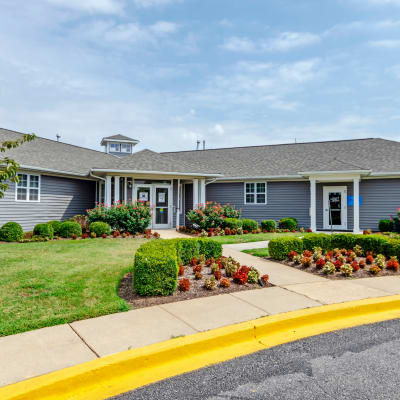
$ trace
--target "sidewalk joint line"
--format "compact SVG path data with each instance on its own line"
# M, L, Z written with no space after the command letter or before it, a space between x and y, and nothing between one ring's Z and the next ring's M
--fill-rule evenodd
M164 308L163 309L163 304L161 304L157 306L162 309L162 310L166 312L172 316L185 324L189 327L197 332L201 332L202 331L198 329L193 326L185 321L168 310Z
M69 323L68 324L69 326L73 331L81 340L92 352L97 358L101 358L101 356L97 353L93 347L86 342L86 341L73 326Z
M258 309L259 310L264 312L268 315L267 316L271 315L269 312L262 308L251 303L246 300L239 297L237 297L233 294L238 293L243 293L247 291L237 291L239 292L227 293L231 296L236 299L245 303L246 304ZM261 289L253 289L256 290L263 290ZM269 288L264 288L267 289Z

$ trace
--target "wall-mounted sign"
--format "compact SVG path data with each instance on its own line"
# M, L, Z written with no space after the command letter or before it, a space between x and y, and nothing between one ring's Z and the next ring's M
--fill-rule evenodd
M145 202L149 201L148 195L150 194L147 192L139 192L139 200L141 201L145 201Z
M347 198L348 206L354 206L354 197L353 195L349 195ZM362 197L360 194L359 199L359 206L362 206Z
M158 202L161 203L165 203L165 193L163 192L158 192Z

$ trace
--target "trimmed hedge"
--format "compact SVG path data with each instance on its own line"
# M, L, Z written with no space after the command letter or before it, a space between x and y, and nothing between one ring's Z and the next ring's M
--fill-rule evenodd
M392 232L394 227L394 224L392 220L390 219L383 219L379 221L379 228L380 232Z
M262 221L261 222L261 226L262 230L264 230L271 231L276 229L276 221L274 220L264 220Z
M81 225L76 222L68 221L66 221L61 224L60 229L60 236L64 237L65 238L70 238L74 234L78 236L82 236L82 230Z
M363 248L364 252L371 251L376 255L377 254L384 253L385 251L385 245L388 240L389 239L381 235L354 235L355 237L355 244L359 245Z
M331 237L331 249L337 248L342 249L353 249L353 247L357 244L356 241L356 235L349 233L348 234L344 233L341 233L337 234L332 234Z
M60 228L62 224L62 222L61 221L53 220L46 223L51 226L53 229L55 237L56 235L57 237L60 233Z
M234 229L238 230L236 229L242 228L242 220L235 218L225 218L223 221L223 225L225 228Z
M53 226L47 223L44 223L35 225L33 231L33 235L35 236L39 236L51 239L53 239L54 235L54 231Z
M286 218L284 218L279 221L279 228L282 229L296 230L298 226L298 224L297 219L290 217Z
M293 250L300 254L303 250L303 242L300 238L294 237L283 237L279 238L270 240L268 247L269 253L271 258L278 260L282 260L286 259L289 252Z
M21 225L15 222L7 222L1 227L0 232L0 240L2 241L11 242L15 242L23 239L23 235L24 233L22 228Z
M312 251L314 247L319 247L323 249L324 251L328 251L332 248L331 235L325 234L309 234L303 237L303 249L306 250L310 250Z
M136 251L133 274L133 283L136 293L142 296L162 296L171 295L176 290L178 277L179 263L188 264L193 258L203 254L208 258L219 258L222 254L222 245L218 242L208 239L191 239L154 240L143 245Z
M97 221L98 222L94 222L89 225L89 231L95 233L97 237L104 235L102 234L110 235L111 233L111 228L109 224L105 222Z
M258 222L256 220L250 219L242 219L242 226L243 230L247 230L249 232L256 230L259 228Z

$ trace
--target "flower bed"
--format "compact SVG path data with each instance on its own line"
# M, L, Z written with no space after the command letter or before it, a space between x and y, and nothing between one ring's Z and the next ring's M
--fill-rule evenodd
M134 289L132 273L128 273L121 281L118 292L120 296L131 304L136 308L140 308L155 305L202 297L273 286L268 281L268 276L260 276L259 272L253 267L242 266L232 258L220 257L207 259L202 255L192 258L188 264L178 266L178 279L176 288L170 295L158 296L140 296Z

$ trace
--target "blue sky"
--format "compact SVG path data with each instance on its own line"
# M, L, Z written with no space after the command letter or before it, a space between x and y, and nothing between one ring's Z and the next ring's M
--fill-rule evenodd
M208 147L224 147L348 138L381 137L400 140L400 0L84 0L0 0L0 126L52 138L59 132L63 141L98 149L101 137L119 133L139 139L141 143L138 147L161 151L194 149L197 139L206 141Z

